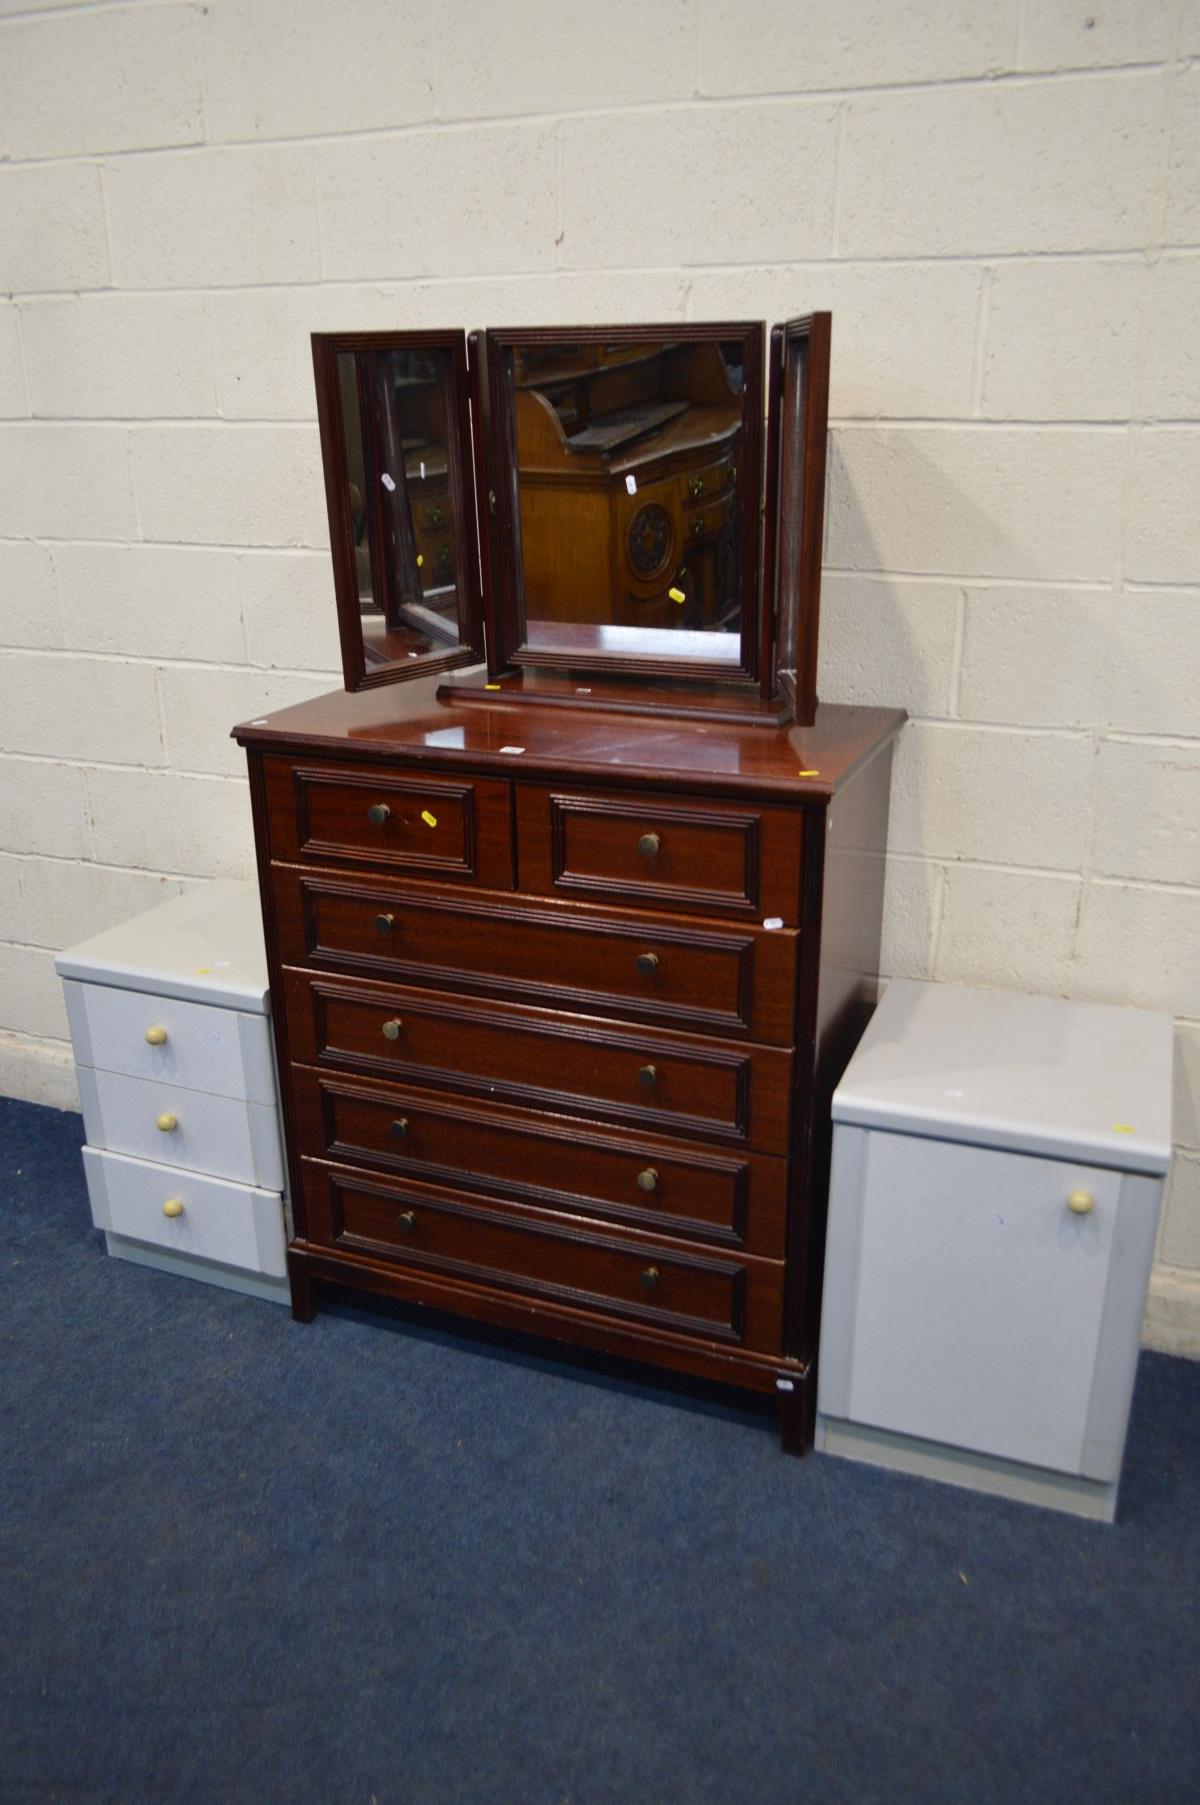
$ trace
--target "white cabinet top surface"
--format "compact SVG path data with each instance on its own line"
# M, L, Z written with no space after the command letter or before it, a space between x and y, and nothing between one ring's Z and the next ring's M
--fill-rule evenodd
M1112 1006L894 979L833 1097L834 1121L989 1146L1050 1154L1134 1171L1164 1173L1171 1151L1172 1021L1164 1014Z
M59 976L263 1013L269 1009L269 987L258 888L252 883L221 881L209 883L62 952L55 961Z

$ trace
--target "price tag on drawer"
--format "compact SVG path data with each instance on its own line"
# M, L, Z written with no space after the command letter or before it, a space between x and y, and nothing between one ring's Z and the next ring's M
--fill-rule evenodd
M764 919L762 925L765 930L777 930L783 928L783 917L773 916Z

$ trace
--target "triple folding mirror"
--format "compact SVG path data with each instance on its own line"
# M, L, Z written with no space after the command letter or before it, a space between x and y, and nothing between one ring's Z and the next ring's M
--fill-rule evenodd
M762 323L512 329L470 334L448 331L313 335L313 352L345 681L351 690L488 661L487 701L514 688L543 700L606 694L574 683L577 674L623 680L623 706L678 707L680 689L704 690L750 719L813 718L825 467L830 315L818 314L774 328L766 356Z

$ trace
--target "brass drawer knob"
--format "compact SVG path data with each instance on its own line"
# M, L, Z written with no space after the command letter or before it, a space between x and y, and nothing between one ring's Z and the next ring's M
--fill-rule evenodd
M161 1046L168 1040L167 1032L164 1027L155 1025L147 1028L145 1032L145 1041L152 1046Z
M170 1198L163 1203L162 1210L163 1216L172 1219L180 1217L184 1212L184 1205L182 1200L178 1198Z
M400 1138L406 1137L409 1131L409 1118L396 1118L389 1124L389 1132L393 1137Z
M638 971L647 976L652 975L658 967L659 961L658 956L650 951L637 956L636 963Z
M156 1117L156 1126L159 1131L170 1132L176 1129L178 1125L176 1114L170 1112L163 1112Z
M375 924L377 931L381 934L387 934L394 927L395 917L393 913L381 913L376 917Z
M651 832L642 835L638 841L638 851L643 857L652 858L659 853L661 842L658 834Z
M658 1172L652 1167L648 1167L637 1173L637 1185L643 1192L650 1193L657 1189L658 1179Z
M389 805L382 803L377 803L370 806L367 811L368 820L374 825L381 826L385 824L391 813Z
M413 1232L416 1224L415 1212L408 1210L399 1214L396 1220L398 1228L407 1233Z
M642 1271L639 1276L639 1285L645 1292L652 1292L656 1289L660 1275L658 1267L650 1266Z
M435 528L441 527L446 524L447 518L445 511L438 505L430 505L426 511L426 521L429 526Z
M698 515L692 522L691 527L691 534L694 539L703 538L707 530L706 523L702 515Z
M657 1081L657 1070L653 1064L646 1064L639 1068L637 1074L637 1083L646 1089L654 1087Z
M1067 1200L1068 1207L1071 1212L1081 1216L1090 1213L1094 1206L1094 1194L1083 1187L1072 1190L1068 1195Z
M390 1042L394 1042L399 1039L402 1029L402 1022L400 1018L391 1018L383 1024L382 1029L383 1037Z
M693 475L688 481L688 493L693 498L697 498L704 493L704 481L702 477Z

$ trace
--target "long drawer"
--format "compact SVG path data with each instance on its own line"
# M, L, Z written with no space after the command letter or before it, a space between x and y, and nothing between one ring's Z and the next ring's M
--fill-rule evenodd
M695 1337L769 1353L781 1348L784 1267L777 1263L669 1248L520 1211L517 1207L440 1188L384 1181L305 1163L304 1182L310 1242L393 1259L407 1268L528 1295L551 1306L559 1304L639 1321Z
M442 892L325 872L320 875L277 864L272 873L282 961L391 977L399 982L440 985L516 1000L639 1019L693 1031L739 1035L782 1046L792 1042L797 936L791 932L702 924L667 917L598 911L576 905Z
M772 1258L783 1257L787 1164L783 1159L603 1132L577 1120L550 1121L526 1112L294 1066L291 1073L300 1153L327 1162L370 1166L572 1214L612 1220L649 1233L699 1239Z
M275 1105L275 1082L271 1056L269 1024L267 1016L94 983L64 979L64 991L77 1063L185 1088Z
M83 1156L94 1224L107 1231L171 1251L207 1259L268 1276L283 1277L286 1273L284 1219L281 1192L247 1186L85 1146Z
M276 1107L80 1066L77 1075L87 1140L93 1146L272 1190L284 1188Z
M582 1115L661 1133L697 1136L777 1154L787 1153L792 1056L783 1050L630 1028L577 1016L382 985L353 983L285 971L285 1001L291 1058L305 1064L347 1067L572 1115Z

